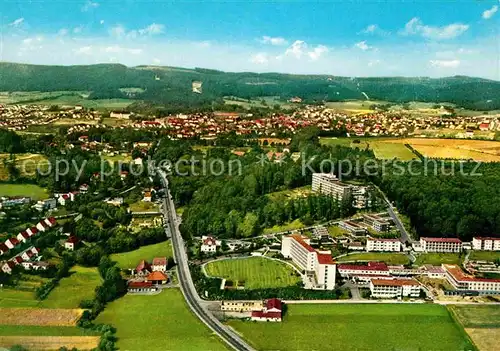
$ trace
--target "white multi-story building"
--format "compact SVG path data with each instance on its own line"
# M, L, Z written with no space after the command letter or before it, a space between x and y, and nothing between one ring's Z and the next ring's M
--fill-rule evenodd
M315 279L315 289L332 290L335 288L336 276L336 266L332 259L331 254L318 252L310 246L310 240L307 238L297 234L287 236L282 237L282 248L281 253L286 258L291 258L294 263L300 268L305 271L313 274Z
M367 265L341 264L338 265L338 271L341 277L360 280L367 281L373 278L386 279L390 278L390 271L388 267L385 263L381 262L368 262Z
M439 238L421 237L420 242L422 251L427 252L438 252L457 253L462 251L462 241L457 238Z
M398 239L382 239L368 238L367 241L366 247L366 251L383 251L400 252L401 250L401 241Z
M201 249L200 247L201 252L210 253L214 253L217 251L217 247L221 246L221 241L215 239L214 237L210 236L202 236L202 242Z
M417 281L413 279L372 279L370 282L370 289L372 297L381 298L393 298L412 297L416 298L420 296L421 287Z
M445 272L445 276L448 281L456 290L461 291L472 291L477 292L481 294L500 294L500 279L477 278L462 271L462 270L458 265L442 264L442 268L443 268Z
M386 219L373 214L367 214L363 216L364 222L371 226L373 229L379 232L383 232L388 231L390 226L390 222Z
M312 190L323 194L335 196L340 200L346 199L348 197L352 195L353 186L342 182L334 175L329 173L312 173Z
M357 223L353 221L342 221L339 223L339 227L348 231L356 235L362 235L366 233L366 229Z
M500 238L488 237L474 237L472 241L472 248L473 250L494 251L500 251Z

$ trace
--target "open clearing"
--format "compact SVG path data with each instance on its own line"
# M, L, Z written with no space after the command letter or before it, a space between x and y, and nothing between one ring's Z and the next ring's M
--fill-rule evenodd
M0 345L7 347L10 347L16 345L21 345L30 350L57 350L63 347L70 349L75 348L79 350L90 350L96 348L98 345L100 338L99 336L0 336Z
M129 207L130 211L135 212L158 212L159 208L157 204L152 202L139 201L129 205Z
M50 309L28 308L0 308L0 325L15 325L48 326L75 326L77 321L83 312L81 309Z
M260 323L231 320L227 323L243 334L250 343L258 350L358 350L371 350L375 351L400 350L411 351L425 350L441 351L475 350L460 326L455 322L446 308L438 305L421 304L417 305L403 304L358 305L354 304L345 305L335 304L306 305L289 305L283 323Z
M478 251L474 250L473 252L472 250L469 256L469 260L486 261L490 261L492 262L496 260L500 259L500 252L488 251Z
M152 259L156 257L165 257L169 258L173 257L173 253L170 241L166 241L161 243L145 246L144 246L136 250L124 253L115 254L111 255L111 259L116 262L120 268L125 269L131 269L136 267L139 263L143 259L151 263Z
M390 265L394 265L407 264L409 263L409 259L405 254L401 253L356 253L352 254L337 258L334 260L338 262L357 261L365 261L363 262L372 261L382 261Z
M298 219L294 220L294 221L286 223L282 225L276 225L272 227L264 228L263 233L264 234L269 234L282 232L291 231L303 228L306 226Z
M273 288L291 286L297 284L300 280L295 271L285 263L260 257L251 257L242 259L228 259L210 262L205 267L207 274L214 277L219 277L236 282L244 282L245 289Z
M141 350L156 351L173 350L210 351L227 350L222 341L191 313L179 289L166 289L158 295L149 296L143 295L127 295L107 305L106 309L98 316L96 323L104 323L113 325L117 330L117 348L121 350Z
M271 200L275 201L291 199L302 197L306 197L312 193L311 186L305 186L303 187L275 192L273 192L267 195Z
M34 293L31 291L24 291L4 288L0 288L0 306L4 308L9 307L36 307L39 303L39 301L35 299Z
M459 254L449 253L425 253L423 254L419 254L416 259L414 265L419 266L426 264L436 265L439 266L444 263L445 264L461 264L462 260Z
M47 158L43 155L39 154L15 154L15 161L16 167L19 171L21 175L26 177L35 178L37 170L37 166L41 171L46 171L48 168L48 162ZM0 180L8 180L8 172L4 164L4 160L7 162L12 162L9 154L0 154Z
M96 268L90 268L75 266L70 271L71 276L63 278L55 289L51 291L48 297L40 303L40 307L49 308L78 308L80 301L87 299L93 299L95 288L101 284L101 278Z
M36 185L30 184L0 184L0 196L13 197L22 197L27 196L25 197L30 197L34 200L48 199L49 195L46 190Z
M499 349L498 344L498 335L500 335L500 306L490 305L455 305L451 306L448 306L459 322L464 326L465 330L469 335L480 351L496 351Z
M420 153L425 156L430 158L451 159L471 159L476 161L491 162L500 162L500 142L478 140L456 139L438 139L416 138L408 138L406 139L394 139L388 140L385 142L396 144L409 144Z
M391 159L396 158L402 160L408 160L415 159L416 155L402 143L394 143L394 141L398 141L400 139L372 138L361 138L353 137L351 138L321 138L320 142L325 145L333 146L338 145L354 148L358 148L362 150L367 149L371 149L374 153L376 158L381 159Z

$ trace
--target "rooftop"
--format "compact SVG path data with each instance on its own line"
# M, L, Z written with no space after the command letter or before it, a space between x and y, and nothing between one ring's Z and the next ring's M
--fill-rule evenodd
M453 243L462 243L462 241L460 239L456 238L437 238L425 237L421 237L420 239L427 242L434 242Z
M384 286L394 286L398 287L403 286L416 286L420 284L415 280L413 279L372 279L371 281L373 285Z

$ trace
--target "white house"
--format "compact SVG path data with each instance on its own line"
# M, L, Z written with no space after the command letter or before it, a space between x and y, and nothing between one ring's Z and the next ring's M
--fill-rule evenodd
M168 261L166 257L160 257L158 258L154 258L151 265L153 271L165 272L167 269L167 265Z
M20 242L25 243L30 240L30 235L25 231L23 231L18 234L17 239Z
M213 253L217 251L217 247L221 246L221 242L215 239L214 237L210 236L202 236L202 239L201 252L209 253Z
M78 244L79 243L79 239L75 236L70 236L67 240L64 245L66 250L74 251L74 250Z
M19 245L19 241L15 238L10 238L5 241L5 245L10 249L12 249Z
M473 250L494 251L500 251L500 238L490 237L474 237L472 241L472 248Z
M12 274L12 271L15 266L14 262L8 261L3 263L1 267L2 271L7 274Z
M251 311L251 320L254 321L277 322L282 322L282 302L278 299L274 298L268 300L263 310L261 311Z
M400 252L401 250L401 241L398 239L390 239L372 238L368 238L367 241L366 247L366 251L370 252L371 251L375 251L396 252Z
M412 297L416 298L420 296L421 289L420 285L416 280L412 279L372 279L370 282L370 289L372 297L383 298L391 298Z

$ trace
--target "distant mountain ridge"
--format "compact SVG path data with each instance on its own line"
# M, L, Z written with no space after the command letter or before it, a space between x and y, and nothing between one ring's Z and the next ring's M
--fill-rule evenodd
M302 75L278 73L226 72L210 69L155 66L145 66L129 67L119 64L107 64L64 66L50 66L0 62L0 91L91 91L90 99L111 98L130 98L120 88L141 88L144 92L133 98L156 104L178 104L201 105L216 101L222 101L223 96L234 96L246 99L251 99L266 96L278 96L284 100L298 95L307 102L330 101L338 101L354 99L366 99L365 94L372 100L382 100L396 102L420 101L429 102L448 102L467 108L482 110L500 109L500 82L476 77L460 76L441 78L415 77L368 77L356 78L327 75ZM191 89L194 80L203 82L203 94L194 94Z

